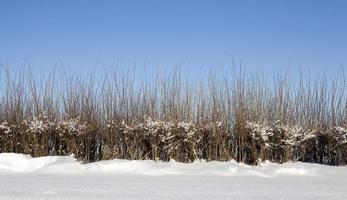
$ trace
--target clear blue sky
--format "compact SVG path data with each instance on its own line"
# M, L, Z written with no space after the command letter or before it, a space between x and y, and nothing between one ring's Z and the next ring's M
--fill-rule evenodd
M25 62L33 65L52 66L59 61L63 61L66 66L79 70L83 69L87 70L93 68L96 63L108 65L115 61L126 67L135 62L139 65L156 66L164 68L169 68L178 65L189 68L189 72L197 72L212 67L221 65L226 66L231 65L233 58L237 62L241 61L249 68L257 68L263 70L274 70L300 67L314 70L331 71L347 64L347 1L340 0L328 1L295 0L253 1L221 1L213 0L209 1L197 0L186 1L182 0L168 1L163 0L135 1L116 1L62 0L56 1L34 0L0 0L0 63L10 63L12 67Z

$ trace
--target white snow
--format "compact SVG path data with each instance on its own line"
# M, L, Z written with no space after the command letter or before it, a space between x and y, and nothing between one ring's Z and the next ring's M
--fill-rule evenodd
M7 121L3 121L0 125L0 130L1 130L6 134L7 134L11 133L11 129L8 125Z
M335 167L303 163L276 164L268 162L263 163L259 166L250 166L233 162L206 162L202 161L186 164L171 161L167 163L147 161L110 160L87 164L83 164L77 161L72 157L49 157L33 158L27 155L8 153L1 153L0 158L0 200L17 199L68 199L86 200L93 199L224 199L328 199L338 200L347 199L347 167Z

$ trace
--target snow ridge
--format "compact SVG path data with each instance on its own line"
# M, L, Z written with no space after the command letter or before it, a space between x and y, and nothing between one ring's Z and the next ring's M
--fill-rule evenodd
M345 172L345 178L347 178L347 167L338 167L324 166L315 164L299 163L287 163L282 165L268 162L261 163L260 166L253 166L237 163L235 161L223 162L208 162L200 161L188 164L171 161L166 163L162 162L156 162L148 160L140 161L118 160L103 161L86 164L79 163L73 156L56 156L33 158L27 155L10 153L0 153L0 174L27 173L52 174L68 174L72 175L87 174L113 174L117 175L126 174L154 176L174 175L225 176L246 176L271 177L291 175L300 176L319 176L323 173ZM316 173L319 168L320 174Z

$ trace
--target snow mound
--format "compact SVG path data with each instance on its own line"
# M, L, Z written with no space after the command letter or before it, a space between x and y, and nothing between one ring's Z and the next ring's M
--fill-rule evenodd
M1 153L0 156L0 172L29 172L38 171L42 169L51 167L55 165L73 165L77 164L76 159L71 156L69 157L66 156L64 157L55 156L47 157L32 158L31 156L27 155L12 153Z
M187 164L171 161L166 163L162 162L156 162L148 160L140 161L118 160L103 161L86 164L79 163L73 156L57 156L34 158L27 155L11 153L0 153L0 174L25 173L60 174L69 174L73 175L88 174L111 174L120 175L124 174L154 176L176 175L207 176L250 176L265 177L288 176L318 176L341 172L347 176L347 167L333 167L314 164L300 163L274 164L276 163L265 162L258 166L250 166L233 161L225 162L207 162L201 161Z

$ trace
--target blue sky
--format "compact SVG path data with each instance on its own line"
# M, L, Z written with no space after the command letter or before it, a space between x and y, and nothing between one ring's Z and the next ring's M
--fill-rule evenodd
M114 63L126 68L134 64L167 69L180 65L191 73L199 73L215 67L232 65L233 60L237 63L242 62L246 68L267 71L281 70L299 67L313 71L334 71L347 64L347 1L340 0L330 1L293 0L261 1L215 1L182 0L172 1L160 0L138 1L113 1L67 0L55 1L33 0L1 0L0 5L0 62L16 66L26 63L35 66L53 67L58 61L63 61L64 65L78 71L87 71L101 65L110 66Z

